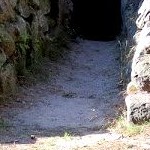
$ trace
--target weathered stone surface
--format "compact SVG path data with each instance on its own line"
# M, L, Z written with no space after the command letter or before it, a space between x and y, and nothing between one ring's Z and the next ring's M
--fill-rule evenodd
M141 6L138 12L139 16L136 22L138 28L141 29L142 29L147 21L150 21L150 1L148 0L144 0L141 4Z
M135 34L137 30L137 27L135 22L137 17L137 13L139 5L139 4L141 0L135 0L137 1L129 0L121 0L121 10L123 25L122 29L123 31L122 37L120 38L121 46L120 44L122 51L122 78L124 82L124 86L126 86L126 84L130 82L131 78L130 79L131 75L132 67L131 69L132 64L133 52L134 54L135 39L133 37Z
M1 48L4 52L7 57L11 56L15 51L16 50L15 43L12 37L11 36L6 30L4 26L0 26L0 46Z
M31 8L29 6L29 0L20 0L19 3L19 4L18 8L20 13L22 17L27 18L30 16L31 12Z
M0 48L0 69L6 61L7 59L5 54L2 48Z
M21 36L25 33L27 33L27 30L29 30L29 27L27 26L29 26L27 22L21 17L17 15L16 17L16 21L12 23L7 24L6 26L7 30L14 40L15 42L19 41Z
M33 22L38 24L38 25L40 29L43 33L48 31L49 29L48 19L43 15L41 11L39 11L38 13L37 11L37 16L35 18Z
M15 11L14 11L10 1L12 0L0 0L0 23L2 23L9 20L13 20L15 17Z
M144 45L145 45L145 41L146 39L144 38L150 37L150 21L149 21L147 22L146 22L142 30L138 30L135 35L134 38L137 44L141 46Z
M51 6L50 5L50 1L48 0L40 0L39 6L42 14L44 15L49 13L50 11Z
M16 86L17 88L16 82L16 78L15 69L12 64L7 64L7 65L3 67L0 71L0 78L1 82L0 86L2 91L0 91L0 95L2 92L2 95L7 96L5 95L10 95L15 93L17 89Z
M142 57L140 57L139 61L134 67L132 71L133 72L135 73L131 75L135 75L132 78L132 80L136 81L137 84L141 90L142 91L146 91L150 92L150 55L148 54L146 55L145 55Z
M15 8L17 5L17 1L19 0L10 0L10 2L13 8Z
M131 80L133 79L134 81L135 76L139 75L136 73L140 71L135 70L137 69L139 70L139 69L138 65L139 67L139 62L142 61L143 61L143 59L148 59L148 58L150 54L150 36L149 38L145 38L145 41L143 42L139 42L138 47L137 45L136 51L134 55L132 65ZM147 61L149 60L145 60Z
M145 121L149 121L150 119L150 94L146 94L138 93L139 94L128 95L125 100L127 108L127 121L130 122L137 123L141 123Z
M35 13L36 11L40 11L42 15L48 14L50 11L51 6L50 5L50 1L48 0L31 0L30 2L30 6L35 10L31 13Z
M50 39L50 35L54 36L56 26L51 29L51 25L50 24L51 20L50 16L51 4L51 0L0 0L0 96L14 92L16 87L16 75L23 75L27 72L27 68L32 66L34 63L38 63L40 61L44 51L45 51L47 45L44 45L46 39ZM70 12L68 10L72 9L67 1L72 2L69 0L65 1L60 0L62 5L59 7L59 2L57 7L61 10L62 15ZM62 22L67 19L60 15ZM58 18L53 18L54 20L58 20ZM53 32L52 34L49 32Z
M33 5L39 8L40 6L40 0L31 0L30 4L33 6Z
M48 24L46 18L43 17L45 16L35 16L34 20L33 20L31 28L32 32L31 36L32 38L32 43L33 51L31 53L33 54L31 54L33 57L33 61L36 62L37 60L38 59L42 57L42 47L44 40L44 32L48 31L49 27L48 29ZM40 28L41 30L38 29ZM38 21L39 20L41 21Z
M132 80L135 81L137 83L141 90L141 91L145 91L150 92L150 80L149 82L150 76L150 62L149 64L150 58L150 22L148 18L147 20L147 15L148 17L150 9L150 5L149 1L145 0L144 0L142 4L141 2L141 6L138 12L139 14L139 16L136 22L137 24L138 29L140 29L137 34L139 35L137 36L136 37L136 44L137 44L135 48L135 52L133 58L132 67L131 78L131 82Z
M139 123L143 121L148 120L150 119L150 110L149 112L150 104L150 94L141 94L144 93L149 93L150 91L150 1L148 0L139 0L135 1L127 0L123 0L121 4L126 4L126 7L122 6L123 21L125 26L124 29L127 33L127 44L129 45L125 45L125 49L129 51L127 53L131 56L129 60L126 61L132 61L131 66L131 80L127 87L127 92L128 96L126 98L127 112L128 116L127 114L128 121L136 123Z

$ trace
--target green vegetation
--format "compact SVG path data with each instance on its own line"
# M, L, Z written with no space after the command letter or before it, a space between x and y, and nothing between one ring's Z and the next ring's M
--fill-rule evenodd
M72 135L70 133L66 132L64 134L64 139L67 140L71 140Z
M44 53L44 48L45 48L43 40L39 37L38 37L34 39L32 39L33 50L34 49L32 52L33 57L32 55L33 58L32 59L32 65L39 65L39 64L43 57Z
M18 43L16 44L18 44L19 52L23 55L27 54L26 53L26 51L29 47L30 36L27 32L23 32L20 36L20 39Z
M138 135L145 132L145 130L150 128L150 122L145 122L144 124L140 125L135 124L131 123L128 123L125 118L124 116L120 116L118 119L117 118L113 124L110 123L110 127L109 125L110 130L114 130L126 136L133 136Z

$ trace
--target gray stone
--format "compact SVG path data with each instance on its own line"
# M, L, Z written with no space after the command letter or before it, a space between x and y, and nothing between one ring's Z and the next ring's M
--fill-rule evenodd
M4 23L5 21L14 20L15 18L15 11L14 11L10 1L12 0L6 0L8 1L4 0L0 0L0 23Z
M9 57L14 53L16 49L14 40L13 39L10 34L9 34L4 26L0 26L0 44L1 48L7 57Z
M136 93L138 94L128 95L125 100L127 108L127 120L128 122L132 122L136 124L139 124L145 121L149 121L150 119L150 94L142 93Z
M20 0L19 3L18 8L20 13L22 17L27 18L29 17L31 13L31 9L28 4L29 4L29 0Z
M144 0L141 4L141 6L138 12L139 16L136 22L138 28L141 29L142 29L147 21L150 21L150 1L148 0Z
M50 5L50 1L48 0L40 0L40 6L39 4L40 8L40 9L43 15L48 14L50 11L51 6Z
M141 91L145 91L150 92L150 55L148 54L147 54L143 56L138 59L139 60L134 67L133 69L132 67L132 80L136 82L138 86L141 90Z
M29 30L29 26L27 22L21 17L17 15L16 17L16 21L12 23L7 24L6 26L7 30L9 33L13 38L15 42L18 42L19 41L21 36L25 34L27 34L27 30Z
M43 33L49 30L49 27L48 20L42 13L42 11L38 11L35 19L34 18L34 23L35 21L38 25L40 29Z
M7 59L5 54L2 48L0 48L0 69L6 61Z
M12 94L16 93L17 89L17 85L16 78L15 69L13 65L11 64L7 64L7 65L3 67L0 71L0 81L1 79L0 85L1 89L0 90L0 95L1 93L5 96L12 95Z
M15 8L17 5L17 1L19 0L11 0L10 2L13 8Z
M145 0L139 5L141 6L138 12L139 16L136 22L138 29L135 35L136 43L135 50L132 63L131 81L137 82L136 83L141 91L145 91L150 92L150 62L149 64L150 58L150 17L150 5L149 0Z

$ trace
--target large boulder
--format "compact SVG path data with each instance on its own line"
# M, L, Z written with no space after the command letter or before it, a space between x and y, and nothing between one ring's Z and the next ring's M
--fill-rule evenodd
M141 6L138 12L139 14L139 16L136 23L139 30L138 35L138 37L136 41L137 43L137 47L136 45L135 52L133 57L132 68L131 77L131 81L135 81L138 85L140 87L141 91L145 91L150 92L150 80L149 82L150 76L150 39L150 18L149 14L150 10L150 5L149 1L145 0L141 5Z
M142 93L138 93L136 94L132 94L127 96L125 100L127 108L127 120L128 122L132 122L136 124L139 124L144 122L145 121L149 121L150 119L150 94Z
M127 88L127 92L128 96L126 97L127 113L127 120L130 122L136 123L140 123L148 120L149 122L150 116L150 1L148 0L141 0L139 3L139 9L135 11L134 12L133 10L134 14L138 14L134 23L136 26L136 31L134 35L135 36L130 38L134 41L132 47L134 47L134 50L132 60L131 82L128 84ZM130 33L128 35L131 33L130 30L126 30ZM132 18L128 18L129 21ZM130 28L133 28L132 24Z

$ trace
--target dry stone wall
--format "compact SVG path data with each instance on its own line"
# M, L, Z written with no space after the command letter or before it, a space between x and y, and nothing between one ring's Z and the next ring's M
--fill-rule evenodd
M47 51L49 47L50 47L48 43L55 39L55 32L61 34L55 31L61 26L65 27L64 26L68 19L63 16L69 16L70 11L72 11L72 5L71 1L65 1L59 0L57 6L55 6L59 8L58 17L51 19L51 4L52 0L0 0L0 97L2 98L15 92L17 88L17 77L24 75L28 67L32 66L32 65L41 61L41 58L47 56ZM63 26L62 24L63 21Z
M133 1L127 0L129 1L124 1L126 4L126 6L123 5L123 10L122 12L124 20L124 29L127 34L125 49L126 49L126 56L129 56L125 59L127 63L125 71L126 69L129 75L130 73L130 82L128 83L127 90L127 96L125 100L126 101L127 111L127 120L130 122L136 123L140 123L144 121L149 121L150 117L150 110L149 112L150 106L150 0L139 0Z

